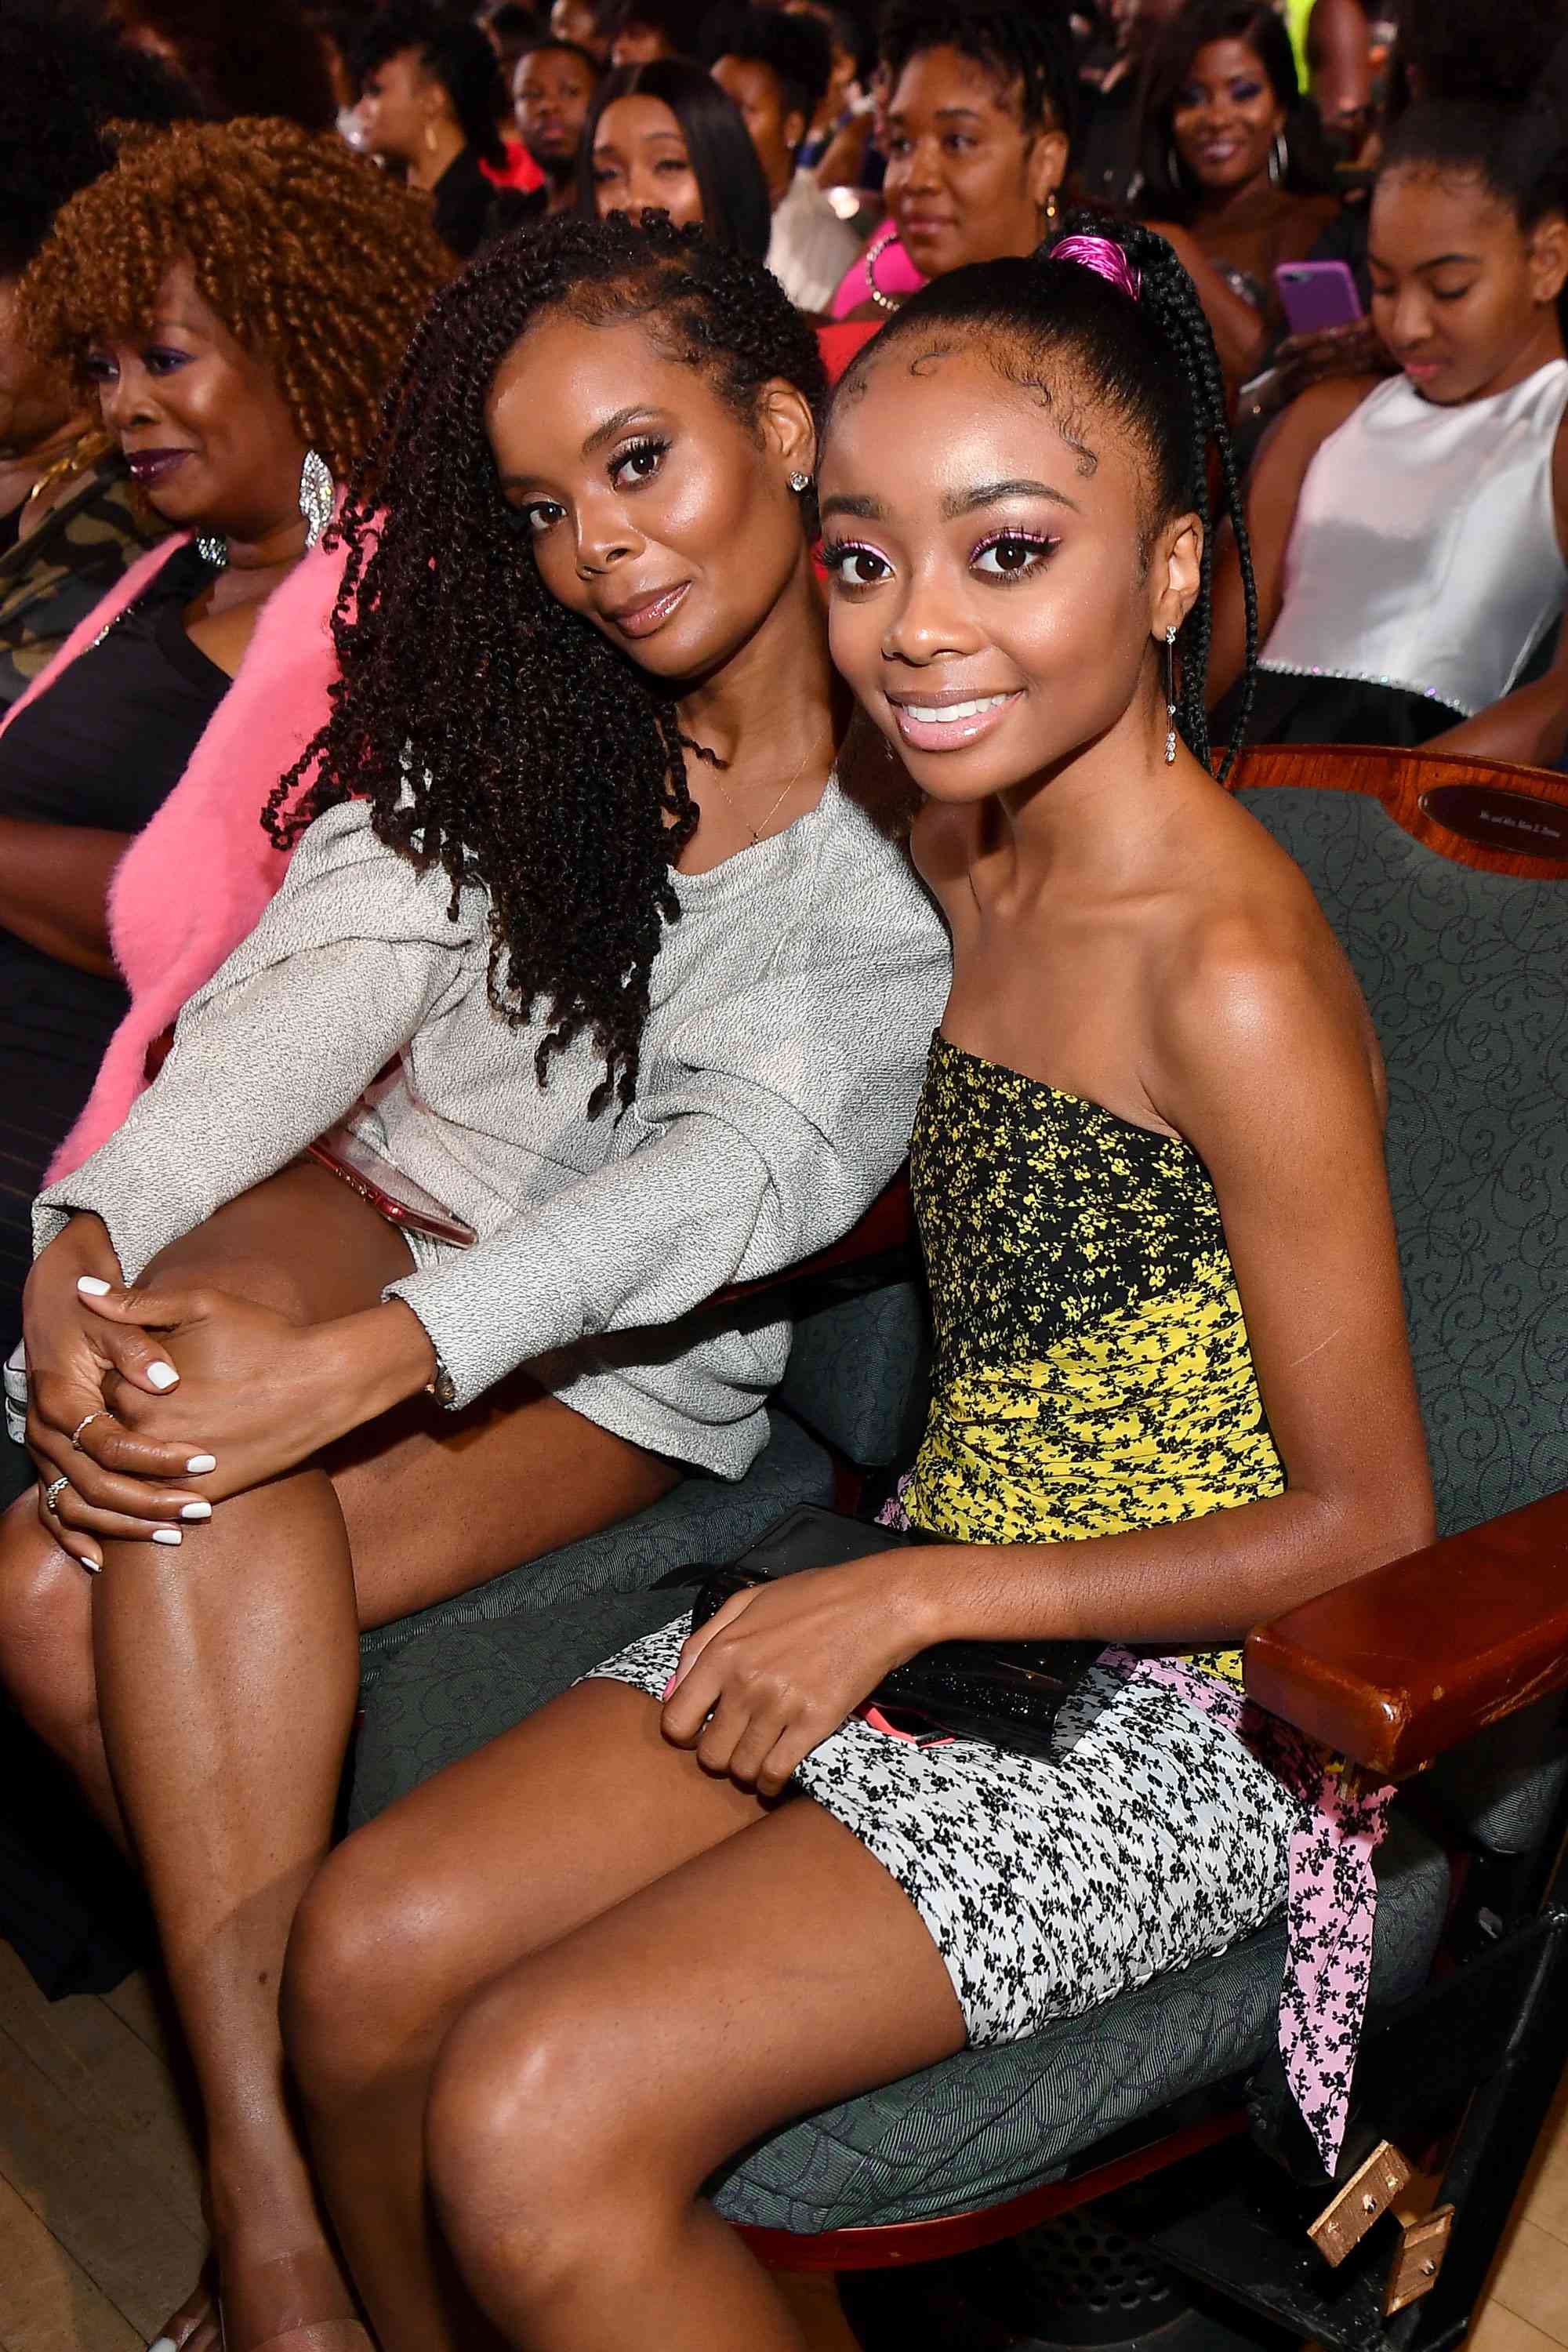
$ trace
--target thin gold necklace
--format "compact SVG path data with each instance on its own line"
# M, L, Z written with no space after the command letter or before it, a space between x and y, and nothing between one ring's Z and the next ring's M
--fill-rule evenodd
M753 826L740 807L716 768L715 778L726 800L740 821L751 834L753 845L762 840L768 825L791 792L795 788L815 747L809 744L807 751L794 773L770 806L759 826Z
M83 470L114 446L113 436L89 426L76 438L66 451L40 473L27 495L26 504L31 504L58 482L75 472Z

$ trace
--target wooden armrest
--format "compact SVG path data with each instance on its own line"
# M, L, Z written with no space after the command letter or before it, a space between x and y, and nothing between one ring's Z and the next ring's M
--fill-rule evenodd
M1446 1749L1493 1722L1568 1684L1568 1493L1566 1489L1376 1569L1300 1606L1255 1631L1246 1642L1246 1685L1257 1702L1356 1762L1394 1780L1415 1772Z
M798 1282L806 1277L913 1245L914 1227L906 1169L900 1170L848 1233L837 1242L803 1261L762 1278L726 1286L714 1295L714 1304L727 1303Z

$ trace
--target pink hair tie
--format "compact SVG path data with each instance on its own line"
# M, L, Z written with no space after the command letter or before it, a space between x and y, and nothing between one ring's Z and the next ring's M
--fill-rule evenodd
M1117 242L1099 235L1071 235L1061 239L1052 249L1048 258L1071 262L1090 269L1137 301L1141 289L1141 274Z

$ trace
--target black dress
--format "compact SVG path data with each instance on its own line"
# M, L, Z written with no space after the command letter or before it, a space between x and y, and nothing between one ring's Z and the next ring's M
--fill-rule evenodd
M0 745L0 817L135 834L145 826L179 779L231 679L192 644L183 626L183 610L212 573L194 546L174 556L122 619L13 722ZM47 1163L86 1102L107 1044L130 1003L121 981L79 970L35 947L0 924L0 1354L7 1353L19 1328L18 1295L31 1261L31 1205Z

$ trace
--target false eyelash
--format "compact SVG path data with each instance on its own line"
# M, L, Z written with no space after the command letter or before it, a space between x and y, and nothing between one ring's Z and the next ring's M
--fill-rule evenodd
M972 566L982 554L1001 544L1012 544L1026 547L1038 558L1048 561L1061 543L1059 536L1042 534L1016 529L1009 529L994 532L975 546L969 559ZM1012 584L1031 577L1039 565L1036 564L1011 574L1000 572L984 575L996 584Z
M836 541L831 542L821 542L818 549L818 558L824 568L832 572L837 572L851 555L865 554L880 562L886 562L879 551L864 542L847 541Z
M668 452L670 443L668 438L650 435L639 436L626 444L617 451L612 465L612 472L617 474L629 459L639 455L663 456Z

